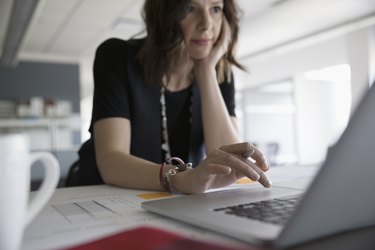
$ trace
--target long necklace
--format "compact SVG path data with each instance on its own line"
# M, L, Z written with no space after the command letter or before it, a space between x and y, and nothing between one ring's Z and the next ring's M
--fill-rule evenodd
M165 152L165 158L167 159L171 158L169 142L169 138L167 124L166 106L165 93L165 89L162 85L161 90L160 100L161 110L161 119L162 131L163 141L161 145L161 149Z
M165 155L165 159L167 159L171 158L171 154L169 141L168 126L167 122L166 103L165 92L166 90L164 86L162 86L160 92L160 97L161 115L161 119L162 131L163 141L161 145L161 149L164 151ZM192 106L193 98L192 93L190 97L189 118L189 122L191 125L192 121Z

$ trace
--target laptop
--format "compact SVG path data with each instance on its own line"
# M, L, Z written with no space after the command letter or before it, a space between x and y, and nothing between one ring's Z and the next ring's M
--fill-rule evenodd
M155 213L230 236L253 245L268 246L279 248L286 248L331 235L368 226L375 225L375 199L373 195L375 187L375 84L372 85L361 102L342 135L335 145L328 153L325 161L306 190L280 187L275 186L267 189L257 184L244 188L223 190L143 202L142 208ZM268 212L272 210L271 215L261 209L268 206ZM275 214L274 209L275 210L283 211ZM277 208L280 203L282 208Z

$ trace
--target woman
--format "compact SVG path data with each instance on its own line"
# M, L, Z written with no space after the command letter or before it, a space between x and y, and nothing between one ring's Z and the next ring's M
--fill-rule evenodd
M264 155L252 145L248 143L240 143L234 109L234 88L231 65L241 67L234 58L233 51L238 37L238 19L236 6L232 0L146 0L144 7L144 19L147 31L147 37L143 39L131 39L127 41L116 39L110 39L101 44L97 50L94 65L94 77L95 85L92 120L90 128L92 138L83 145L80 151L80 165L77 184L84 185L105 183L121 187L185 193L200 193L212 188L223 187L245 176L268 187L272 184L264 173L269 167ZM193 168L188 167L183 161L192 161ZM172 155L182 159L169 160ZM251 156L256 162L247 157ZM202 161L205 154L208 156Z

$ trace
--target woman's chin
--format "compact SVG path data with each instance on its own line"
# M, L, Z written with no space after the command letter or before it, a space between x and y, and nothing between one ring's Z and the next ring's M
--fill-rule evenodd
M205 58L210 54L208 53L201 53L203 52L199 53L190 54L190 58L194 60L201 60Z
M190 56L191 59L196 60L200 60L206 58L210 53L212 48L209 46L197 46L199 47L194 47L189 49L188 52Z

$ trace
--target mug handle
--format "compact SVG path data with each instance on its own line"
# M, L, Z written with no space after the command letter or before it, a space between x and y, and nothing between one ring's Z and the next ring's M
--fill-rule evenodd
M47 203L51 197L54 192L59 180L60 176L60 169L59 164L55 156L50 153L46 152L31 152L30 167L31 167L35 161L41 161L44 168L44 176L43 181L39 189L31 200L26 215L25 226L27 226L36 216Z

